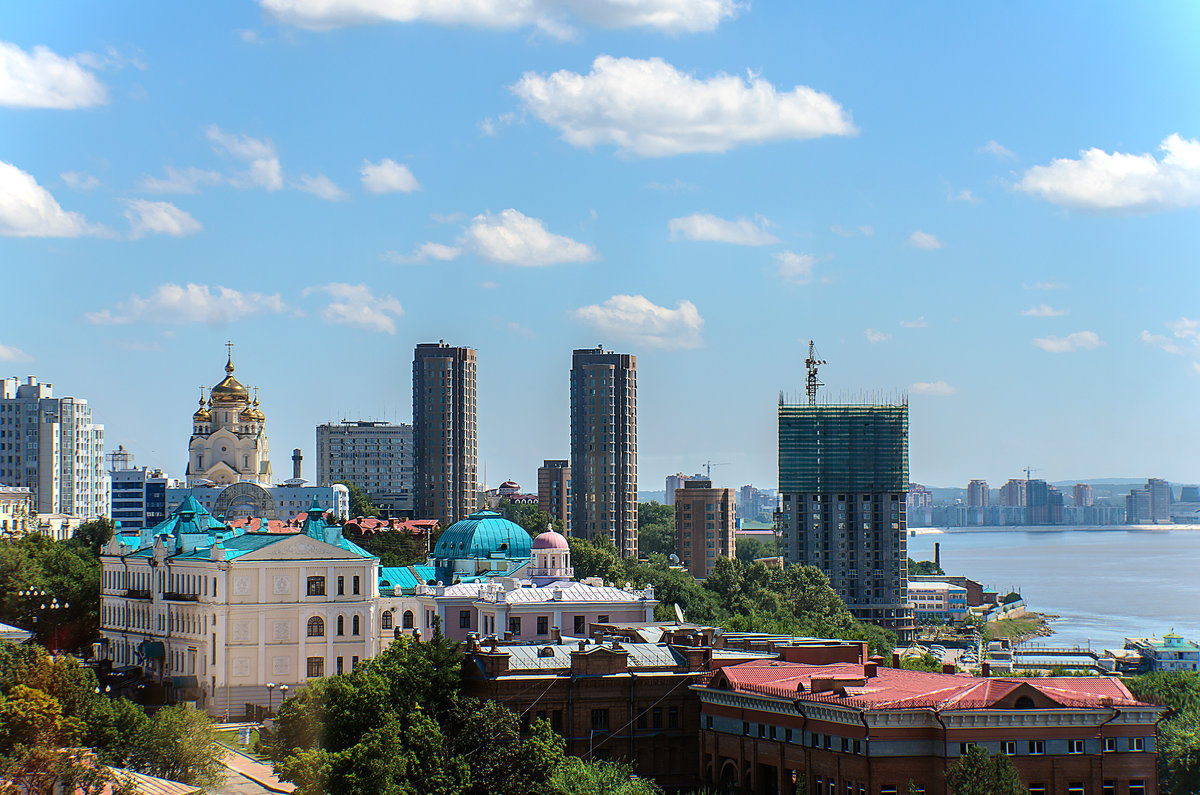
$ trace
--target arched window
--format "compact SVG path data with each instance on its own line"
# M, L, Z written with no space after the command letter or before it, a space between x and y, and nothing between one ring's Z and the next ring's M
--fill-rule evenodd
M1023 695L1017 699L1014 705L1014 709L1035 709L1035 702L1028 696Z
M405 611L403 615L403 629L409 629L413 628L414 624L414 616L412 611Z
M308 637L323 637L325 633L323 620L319 617L314 616L307 622L307 633Z
M360 616L355 614L352 618L352 635L357 636L360 634Z
M337 620L337 631L336 633L339 637L344 635L344 615L338 615Z
M392 629L392 610L382 612L382 621L381 628L384 630Z

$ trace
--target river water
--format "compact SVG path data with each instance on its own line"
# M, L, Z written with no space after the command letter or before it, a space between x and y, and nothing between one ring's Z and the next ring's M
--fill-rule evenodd
M990 530L927 532L908 538L908 556L914 560L933 560L935 541L941 544L941 567L948 574L966 576L1002 594L1016 589L1024 596L1029 610L1060 616L1050 624L1055 634L1041 642L1120 649L1124 637L1161 636L1172 628L1188 640L1200 641L1200 529L1180 530L1077 529L1047 528L1000 529Z

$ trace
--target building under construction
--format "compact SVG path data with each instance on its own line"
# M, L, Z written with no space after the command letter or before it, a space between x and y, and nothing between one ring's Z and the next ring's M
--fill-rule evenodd
M816 405L815 357L810 348L808 401L804 404L788 404L781 395L778 413L778 463L781 510L779 525L781 550L786 562L815 566L826 573L831 583L856 618L892 629L903 642L912 638L914 627L907 594L906 501L908 478L908 407L906 399L870 404Z

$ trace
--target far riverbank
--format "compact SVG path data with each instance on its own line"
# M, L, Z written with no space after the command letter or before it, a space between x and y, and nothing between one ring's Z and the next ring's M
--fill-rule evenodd
M1179 531L1200 531L1200 524L1150 525L1125 525L1039 525L1035 526L1005 525L968 526L960 527L908 527L911 536L967 533L1008 532L1056 533L1071 532L1146 532Z

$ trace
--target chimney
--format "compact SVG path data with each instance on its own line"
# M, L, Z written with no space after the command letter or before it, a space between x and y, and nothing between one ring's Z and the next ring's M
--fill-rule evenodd
M562 633L560 627L555 626L551 630L551 641L557 644L561 644L562 638Z
M869 679L877 676L877 664L874 662L866 662L863 667L865 677Z
M505 631L504 634L504 640L507 642L512 640L513 634L511 631Z
M939 571L941 570L940 563L940 542L935 542L934 547L934 562L935 566Z
M942 673L947 674L951 674L955 673L955 666L952 664L942 664Z
M990 676L990 663L986 660L981 663L981 675L986 678Z
M292 454L293 470L293 479L301 479L301 469L302 453L300 448L294 449Z
M900 662L900 657L899 653L892 653L892 662L891 667L898 669L901 667Z

